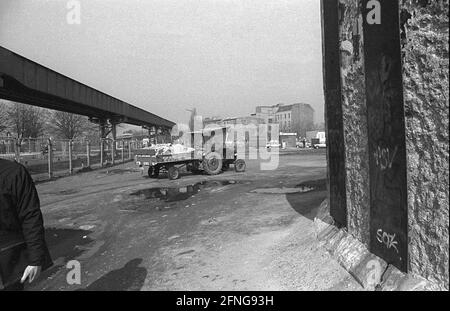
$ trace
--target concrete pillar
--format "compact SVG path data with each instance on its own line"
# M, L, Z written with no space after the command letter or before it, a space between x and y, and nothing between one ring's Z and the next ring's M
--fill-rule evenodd
M370 250L376 255L384 259L404 272L407 272L408 256L408 221L406 159L405 128L402 71L402 61L400 37L399 1L384 1L379 15L383 14L378 25L377 20L369 22L372 15L367 12L367 17L363 19L365 79L366 90L369 162L370 208ZM378 241L380 233L394 236L397 243L396 248L388 247ZM362 0L363 7L369 7L369 0Z
M112 126L111 130L112 136L113 137L112 140L111 157L112 165L116 164L115 163L115 159L116 145L116 123L112 123L111 126Z
M131 159L132 154L131 151L131 145L132 147L131 141L128 141L128 159Z
M104 141L106 134L106 121L102 120L99 121L100 131L100 162L102 168L104 164Z
M325 105L325 114L327 141L327 159L328 167L327 174L330 210L331 215L340 226L347 226L347 209L346 194L345 171L345 156L342 105L341 100L341 88L339 36L339 1L335 0L321 0L322 31L323 53L324 83Z
M337 222L347 227L348 232L368 246L373 253L403 271L407 270L408 251L407 219L407 188L402 73L399 16L399 1L380 1L378 9L369 9L374 1L334 0L322 0L324 75L325 103L328 148L327 152L329 188L330 192L330 213ZM395 243L387 244L380 241L380 237L395 237Z

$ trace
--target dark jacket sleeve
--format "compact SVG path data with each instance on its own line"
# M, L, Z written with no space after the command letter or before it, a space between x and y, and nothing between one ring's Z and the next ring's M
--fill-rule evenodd
M40 201L33 181L26 169L22 166L20 166L15 185L17 201L17 208L18 216L22 229L22 233L27 246L29 265L38 266L46 266L51 265L51 261L45 240L43 218L40 208Z

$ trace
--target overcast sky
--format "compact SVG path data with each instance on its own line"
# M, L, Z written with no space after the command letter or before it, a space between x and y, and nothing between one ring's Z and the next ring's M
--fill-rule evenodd
M205 0L201 1L193 0L81 0L81 25L71 25L67 23L67 0L0 0L0 45L52 69L127 102L174 121L184 122L189 118L188 108L196 107L200 115L244 116L254 112L255 106L285 103L305 102L311 104L316 111L316 122L323 122L323 103L320 10L320 0Z

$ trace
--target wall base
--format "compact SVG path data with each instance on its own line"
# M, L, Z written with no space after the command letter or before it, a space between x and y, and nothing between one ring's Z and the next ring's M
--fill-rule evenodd
M339 263L344 268L349 272L362 287L368 290L395 291L431 291L444 290L446 289L419 276L404 273L377 256L371 253L364 244L357 240L344 229L338 229L329 213L328 199L321 204L318 213L314 220L315 232L321 247L325 248Z

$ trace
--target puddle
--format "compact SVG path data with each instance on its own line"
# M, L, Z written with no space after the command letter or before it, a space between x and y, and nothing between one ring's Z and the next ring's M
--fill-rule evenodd
M219 181L208 181L210 180L196 183L192 185L183 186L177 187L157 187L146 189L140 190L130 194L130 195L135 196L143 196L147 199L158 199L165 202L173 202L185 200L191 197L199 192L200 190L236 184L240 183L240 181L229 180Z
M250 191L251 193L270 194L299 194L306 193L314 191L321 191L326 190L326 182L325 178L320 180L317 180L304 182L293 187L281 187L267 188L263 188L255 189Z
M86 166L88 167L84 167L79 169L75 171L76 174L80 174L82 173L94 171L93 170L90 166Z

